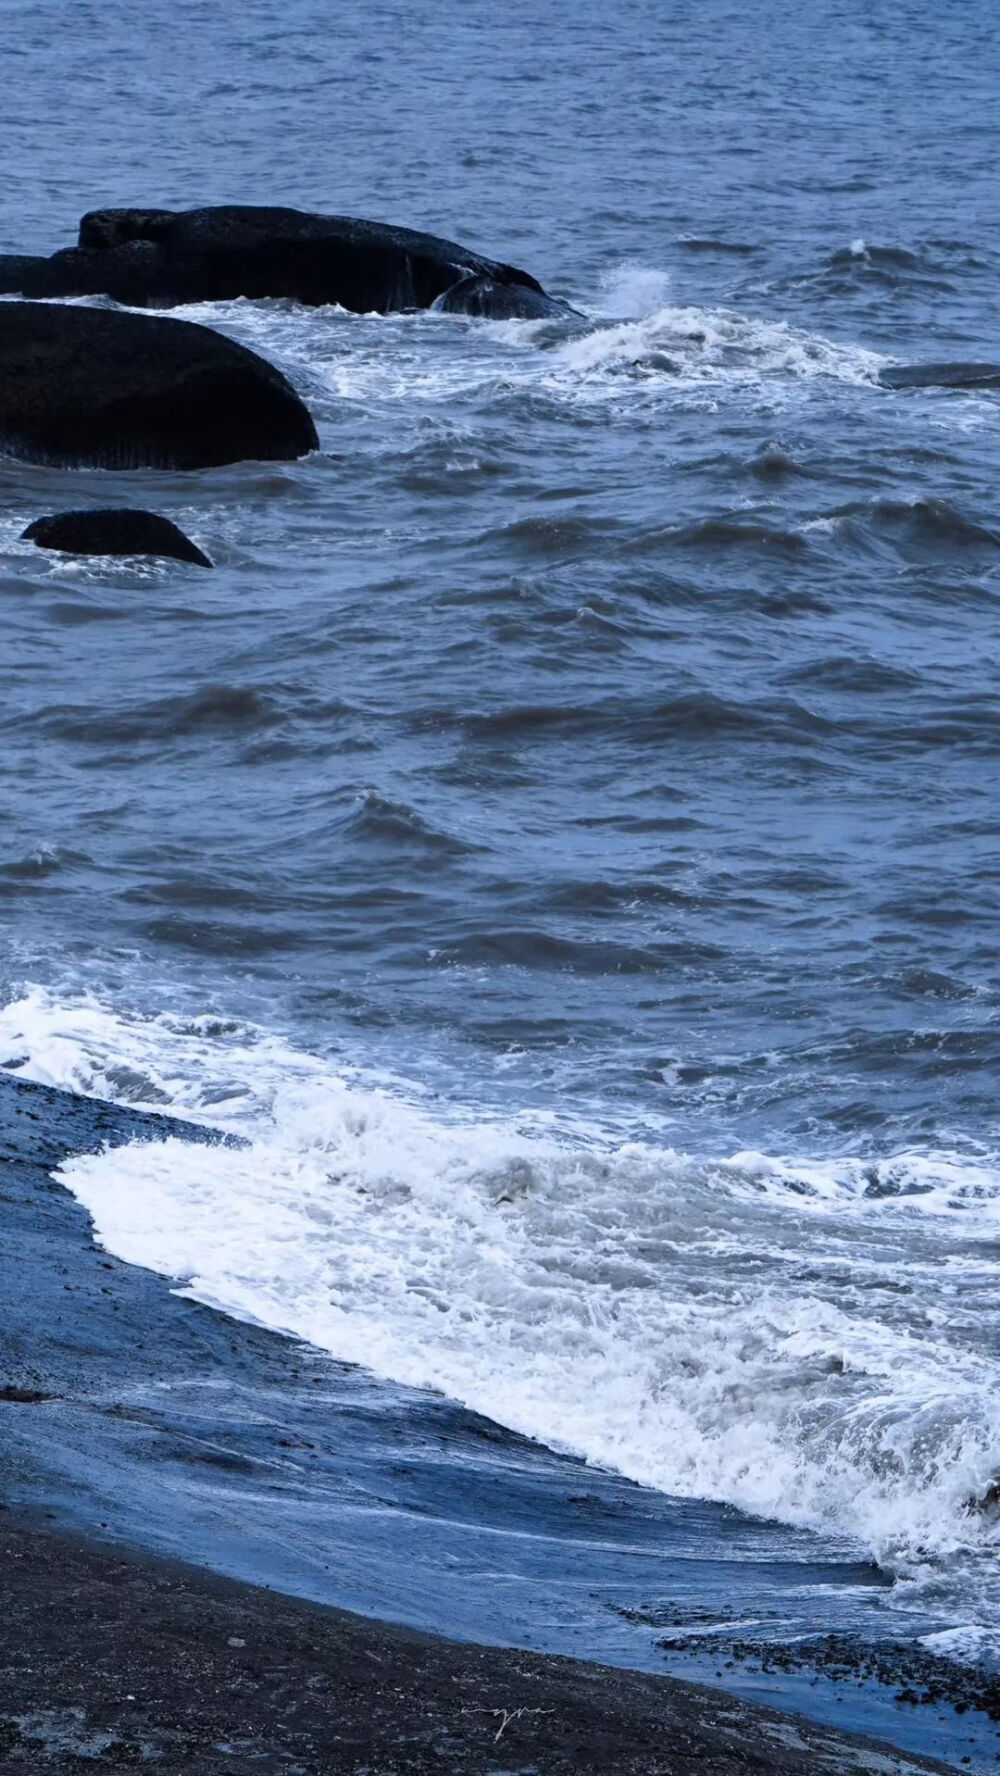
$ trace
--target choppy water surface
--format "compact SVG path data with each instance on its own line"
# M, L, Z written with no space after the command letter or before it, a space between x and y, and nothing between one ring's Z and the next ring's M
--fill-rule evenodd
M70 241L77 214L100 203L287 202L429 226L524 265L587 312L586 324L495 324L435 315L362 318L268 302L187 309L280 362L315 409L324 450L306 462L181 476L72 474L7 464L1 477L3 1060L38 1078L189 1112L251 1133L250 1153L146 1147L75 1165L68 1175L113 1249L184 1279L201 1298L299 1334L664 1490L723 1501L875 1556L897 1579L889 1611L982 1648L998 1615L995 1512L970 1509L1000 1472L997 845L1000 590L997 391L886 390L878 371L895 362L1000 360L993 109L1000 65L992 8L878 0L870 6L599 5L358 7L335 20L316 3L80 9L1 6L12 109L2 246L45 251ZM122 500L155 505L195 535L218 570L47 558L17 538L41 511Z

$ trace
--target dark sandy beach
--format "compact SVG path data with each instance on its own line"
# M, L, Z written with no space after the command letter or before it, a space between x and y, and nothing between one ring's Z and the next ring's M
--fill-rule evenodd
M8 1527L0 1532L4 1569L0 1770L151 1767L166 1772L267 1771L312 1772L548 1772L599 1771L671 1776L710 1771L716 1776L802 1771L900 1776L946 1766L893 1754L696 1687L578 1662L458 1645L283 1597L130 1551L116 1554L61 1535Z
M395 1409L373 1411L371 1380L300 1346L173 1296L163 1279L113 1260L92 1243L87 1216L49 1172L66 1154L181 1127L6 1077L0 1078L4 1307L0 1385L3 1609L0 1631L0 1768L77 1770L146 1762L163 1771L558 1771L576 1769L664 1772L905 1771L948 1766L896 1753L695 1685L531 1652L474 1645L466 1622L456 1643L372 1618L416 1617L420 1564L409 1565L403 1520L388 1493L390 1469L416 1487L420 1445L458 1488L476 1484L469 1448L482 1460L486 1490L504 1483L488 1464L500 1452L564 1497L578 1468L432 1398L400 1390ZM282 1592L322 1594L322 1566L332 1595L350 1588L338 1565L358 1567L371 1615L352 1614ZM374 1530L386 1543L398 1593L389 1597L366 1545L381 1484L387 1489ZM319 1425L342 1455L339 1477L319 1446ZM449 1564L447 1520L438 1527L441 1566ZM251 1585L205 1570L211 1566L259 1579ZM271 1508L252 1527L254 1502L267 1495Z

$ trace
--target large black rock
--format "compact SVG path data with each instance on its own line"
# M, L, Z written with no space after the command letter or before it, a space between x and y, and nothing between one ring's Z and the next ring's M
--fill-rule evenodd
M94 308L4 301L0 305L0 450L25 460L69 466L192 469L244 460L293 460L318 446L311 414L279 371L255 354L210 329L184 321Z
M159 514L132 508L107 508L64 512L37 518L22 533L23 540L33 541L41 548L69 553L114 556L133 556L144 555L179 560L210 569L213 563L174 523Z
M47 258L0 258L0 290L38 298L101 293L133 306L172 306L188 302L240 298L288 298L312 305L335 304L358 313L430 308L440 296L472 275L503 290L530 292L558 313L565 307L547 296L533 276L513 266L494 261L452 241L416 231L358 219L312 214L291 209L230 206L175 212L157 209L114 209L91 212L81 219L78 246Z

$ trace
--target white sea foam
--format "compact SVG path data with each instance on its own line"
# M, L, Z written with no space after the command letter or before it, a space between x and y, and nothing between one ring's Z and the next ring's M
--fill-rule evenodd
M780 322L749 316L730 309L662 306L644 317L614 322L566 343L557 355L561 372L573 371L584 379L618 373L669 374L685 383L727 383L738 386L785 378L801 381L824 377L859 383L874 382L884 358L864 348L839 344Z
M238 301L185 308L186 317L210 322L279 363L291 375L323 420L334 418L338 402L435 407L469 397L539 391L556 402L623 402L631 389L645 399L686 400L765 390L769 401L823 379L874 385L885 358L860 346L838 343L778 321L722 307L677 306L669 303L670 277L664 270L625 263L606 276L590 306L589 325L566 325L545 321L477 321L434 314L355 316L335 308L304 310L291 303Z
M995 1649L996 1632L979 1625L968 1625L922 1636L919 1642L929 1651L963 1664L973 1664L989 1655Z
M1000 1396L993 1258L1000 1194L1000 1168L987 1156L901 1154L875 1171L855 1161L776 1159L748 1152L713 1161L646 1145L556 1137L358 1074L351 1076L250 1027L201 1019L123 1017L85 999L60 1003L37 989L0 1013L0 1053L36 1079L180 1112L248 1135L247 1149L147 1142L67 1162L59 1176L92 1213L98 1238L119 1257L163 1272L191 1297L291 1334L404 1383L431 1386L509 1426L669 1492L727 1501L758 1514L855 1538L917 1587L939 1583L941 1560L973 1561L981 1581L998 1534L995 1515L969 1508L1000 1472Z

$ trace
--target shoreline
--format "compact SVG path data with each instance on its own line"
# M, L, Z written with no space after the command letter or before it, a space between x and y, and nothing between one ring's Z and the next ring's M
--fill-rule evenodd
M606 1601L625 1582L662 1584L683 1568L696 1588L705 1577L688 1552L693 1523L707 1528L727 1515L713 1506L702 1512L601 1475L441 1399L381 1382L287 1339L173 1295L165 1278L111 1259L92 1239L87 1215L50 1172L70 1153L168 1134L206 1143L215 1137L176 1120L132 1112L0 1074L1 1197L6 1239L0 1252L0 1528L7 1572L19 1575L0 1631L0 1663L8 1665L0 1717L28 1716L42 1708L38 1680L64 1711L84 1707L86 1664L75 1646L73 1612L88 1609L95 1634L108 1636L108 1672L127 1656L133 1631L146 1640L152 1666L168 1665L176 1651L171 1629L152 1631L143 1612L153 1609L166 1559L192 1622L206 1624L225 1587L241 1586L239 1609L255 1613L261 1641L316 1631L335 1666L345 1645L372 1666L371 1648L405 1660L420 1642L434 1732L453 1743L440 1703L446 1681L474 1686L539 1684L564 1714L572 1697L620 1770L683 1771L683 1734L694 1734L713 1771L802 1768L775 1762L775 1719L810 1767L852 1770L958 1768L970 1747L986 1768L983 1733L969 1715L872 1707L873 1696L838 1694L824 1716L816 1694L787 1676L771 1682L765 1699L739 1673L724 1674L721 1688L694 1688L665 1675L654 1631ZM393 1758L392 1768L495 1769L480 1721L464 1721L460 1756L473 1761L436 1764L433 1735L420 1743L429 1762L399 1763L406 1713L399 1695L359 1763L333 1764L324 1749L322 1769L377 1768L372 1759ZM587 1767L579 1744L567 1765L565 1727L535 1716L535 1736L524 1757L538 1770ZM891 1764L828 1761L848 1757L830 1721L903 1745ZM224 1731L208 1705L215 1681L228 1681L214 1642L204 1641L200 1755L212 1759L212 1733ZM163 1734L157 1767L167 1769L183 1712L182 1675L167 1715L141 1731ZM100 1693L130 1758L142 1752L112 1688ZM282 1720L280 1691L264 1684L253 1731L264 1744L269 1711ZM635 1756L635 1721L660 1720L652 1743ZM82 1755L50 1737L46 1768ZM23 1767L23 1726L6 1749L6 1769ZM19 1676L22 1652L37 1672L35 1702ZM291 1768L282 1750L246 1768ZM322 1731L337 1740L336 1711L323 1716ZM921 1762L922 1752L956 1760L948 1765ZM763 1698L795 1716L760 1712ZM738 1750L724 1722L738 1720ZM135 1594L123 1615L113 1600Z
M553 1657L453 1643L290 1598L138 1552L98 1548L76 1537L4 1523L0 1527L4 1580L0 1769L113 1769L143 1763L165 1773L287 1771L289 1776L411 1772L620 1772L622 1776L752 1776L790 1776L806 1768L834 1776L912 1776L946 1769L679 1681Z

